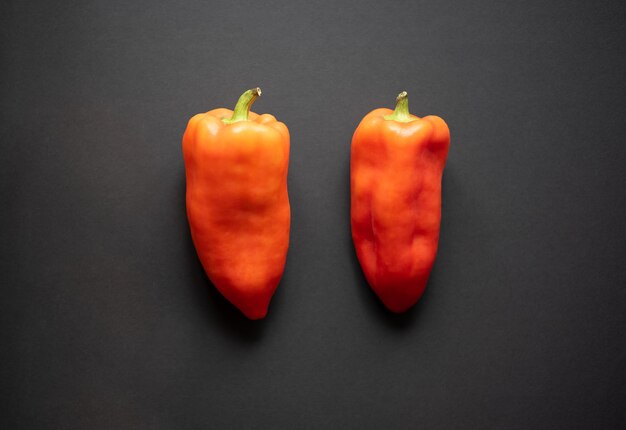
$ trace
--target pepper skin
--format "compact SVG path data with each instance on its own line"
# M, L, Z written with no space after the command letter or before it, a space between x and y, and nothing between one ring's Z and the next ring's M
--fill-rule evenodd
M383 108L374 110L364 117L353 135L351 151L351 221L352 235L358 259L368 282L385 306L393 312L404 312L413 306L423 294L434 262L438 245L441 213L441 182L450 142L449 130L445 122L437 116L427 116L421 119L408 113L408 95L404 92L398 96L395 111Z
M183 137L183 152L186 170L186 205L191 234L198 256L208 276L218 290L249 319L260 319L266 316L269 304L282 276L289 244L290 210L287 186L287 178L290 147L290 137L287 127L270 114L258 115L249 111L252 104L261 93L259 87L248 91L241 96L234 110L216 109L191 117Z

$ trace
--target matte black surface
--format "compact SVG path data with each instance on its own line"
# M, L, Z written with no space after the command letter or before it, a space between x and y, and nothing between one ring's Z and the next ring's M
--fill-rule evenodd
M625 10L622 2L519 1L435 2L117 2L3 1L0 7L1 220L0 359L0 429L410 428L439 429L614 429L626 427L626 255ZM253 110L272 113L289 126L292 139L289 186L292 209L292 235L286 271L265 322L249 322L216 292L203 273L190 240L185 212L181 137L189 116L215 107L232 107L242 91L258 84L264 93ZM442 233L437 261L424 299L407 315L387 313L366 285L355 257L349 229L349 143L357 123L372 108L389 106L401 89L409 91L412 113L442 115L451 127L452 143L444 180Z

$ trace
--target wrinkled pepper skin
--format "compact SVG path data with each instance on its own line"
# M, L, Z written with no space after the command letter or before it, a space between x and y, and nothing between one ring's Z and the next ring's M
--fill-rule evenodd
M248 102L244 120L224 122L234 118L242 100L249 91L261 91L255 89L245 92L234 111L222 108L195 115L189 122L183 137L183 151L186 170L186 207L192 238L200 260L209 278L222 295L250 319L260 319L266 316L269 304L282 276L289 244L290 220L290 206L287 187L287 179L290 148L290 137L287 127L270 114L259 115L248 111L255 97Z
M358 259L368 282L385 306L393 312L399 313L408 310L419 300L425 289L437 253L441 214L441 182L450 142L449 126L438 116L427 116L421 119L409 113L406 93L401 93L397 100L399 104L403 94L406 104L404 113L383 108L374 110L364 117L353 135L351 150L351 221L352 235Z

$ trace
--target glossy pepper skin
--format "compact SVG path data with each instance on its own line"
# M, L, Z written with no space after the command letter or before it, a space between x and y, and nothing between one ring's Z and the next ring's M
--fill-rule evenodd
M422 119L408 113L408 95L404 92L398 96L395 111L383 108L374 110L364 117L353 135L351 151L351 221L352 235L358 259L368 282L385 306L393 312L404 312L413 306L423 294L434 262L438 246L441 212L441 182L450 142L449 130L445 122L437 116L427 116Z
M287 127L270 114L257 115L249 110L253 102L262 92L256 88L243 93L234 111L221 108L196 115L190 119L183 138L183 149L186 171L186 207L192 238L200 260L209 278L222 295L250 319L259 319L266 316L269 304L283 273L289 242L290 220L290 206L287 187L287 178L290 147L290 137Z

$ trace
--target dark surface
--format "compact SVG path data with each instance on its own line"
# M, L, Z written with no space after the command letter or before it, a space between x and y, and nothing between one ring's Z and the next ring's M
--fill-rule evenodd
M408 428L439 429L615 429L626 426L626 176L624 50L626 9L617 2L333 2L237 3L178 2L2 2L0 9L1 145L0 429ZM242 91L258 84L264 91L254 110L273 113L290 127L292 142L289 182L292 211L291 244L285 274L264 322L248 322L211 287L194 253L185 214L181 137L190 115L217 107L232 107ZM425 297L410 313L398 316L386 312L365 283L353 251L349 226L349 141L361 117L373 108L392 105L397 92L408 90L413 113L442 115L451 127L452 143L444 180L442 232L438 257Z

